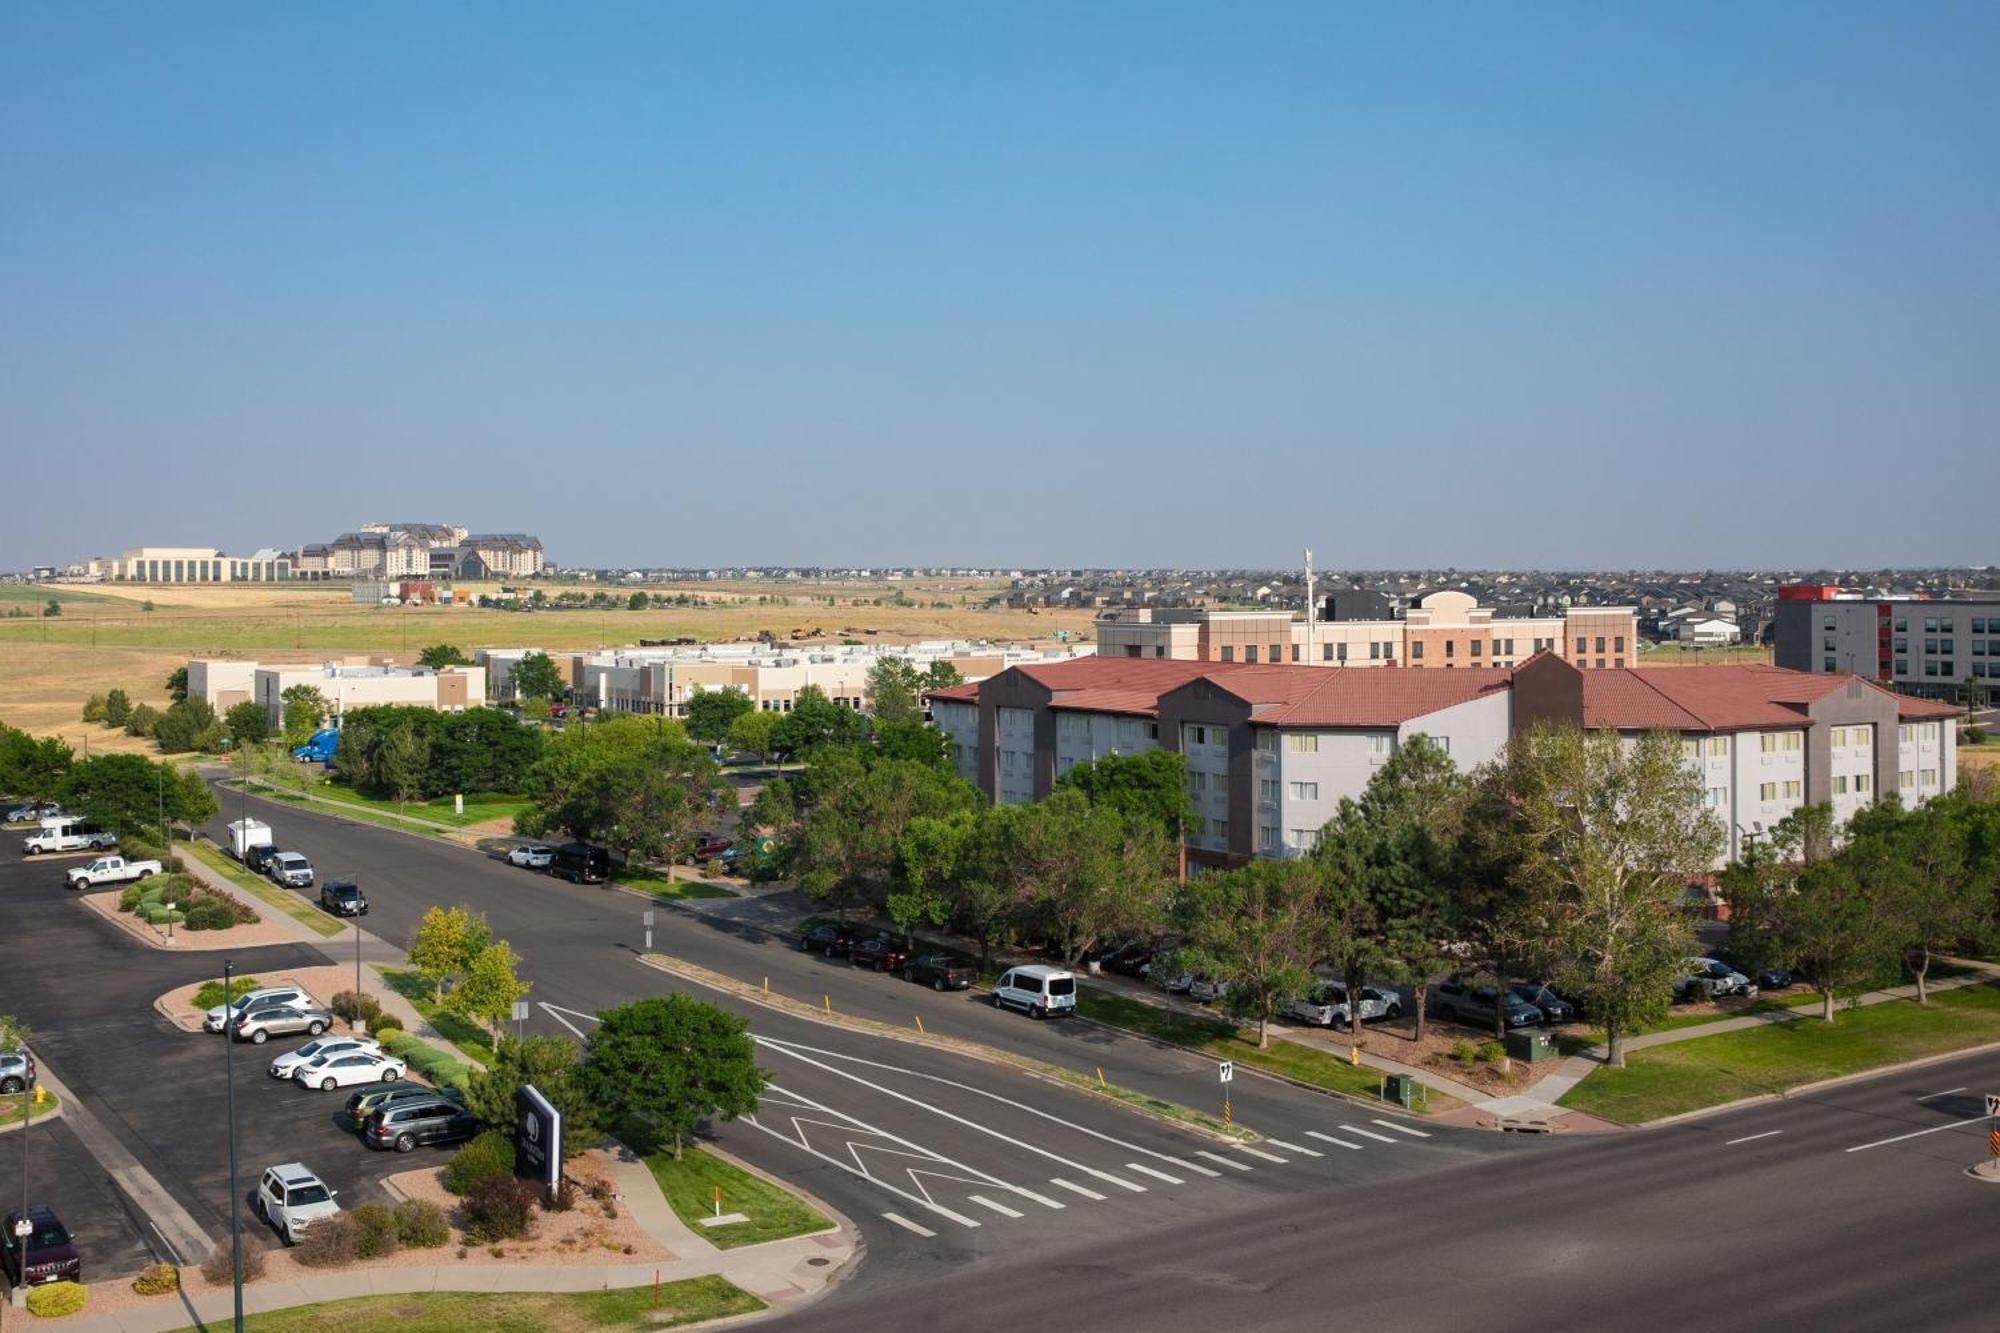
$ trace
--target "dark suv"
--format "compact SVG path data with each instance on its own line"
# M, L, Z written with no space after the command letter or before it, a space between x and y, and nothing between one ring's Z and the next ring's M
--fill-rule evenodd
M969 989L977 980L978 970L975 964L948 954L933 954L914 957L906 961L901 970L903 980L929 985L936 991Z
M34 1205L28 1208L25 1215L31 1229L26 1241L25 1276L22 1270L22 1243L15 1233L23 1215L20 1211L9 1212L4 1219L5 1250L0 1252L0 1264L13 1284L27 1286L63 1280L81 1282L81 1263L71 1235L52 1209L45 1205Z
M823 953L828 958L848 956L853 944L853 933L846 927L830 923L824 923L814 927L800 938L799 947L802 951Z
M362 1088L350 1094L344 1106L344 1112L347 1124L357 1130L363 1129L377 1111L417 1101L441 1098L462 1105L465 1099L458 1089L451 1087L435 1089L409 1083L393 1085L375 1085Z
M898 970L910 956L908 950L884 934L854 945L850 948L850 958L854 964L885 972Z
M1433 1017L1450 1018L1471 1026L1490 1029L1495 1019L1496 991L1490 986L1474 987L1457 980L1439 982L1431 994L1428 1011ZM1504 996L1505 1024L1508 1029L1540 1025L1543 1021L1543 1011L1510 992Z
M365 896L355 882L342 880L329 880L322 883L319 896L319 903L322 909L335 916L359 916L368 914L369 905Z
M391 1104L372 1113L361 1132L362 1139L369 1147L406 1153L421 1145L437 1145L460 1142L472 1138L477 1130L477 1120L467 1109L440 1095Z

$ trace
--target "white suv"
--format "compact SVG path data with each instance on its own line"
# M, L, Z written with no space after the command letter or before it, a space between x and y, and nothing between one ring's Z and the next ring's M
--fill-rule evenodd
M1073 973L1044 965L1024 965L1011 968L995 983L991 1000L996 1007L1017 1007L1037 1019L1065 1016L1074 1012L1076 1001L1076 983Z
M268 1223L273 1226L288 1245L295 1244L314 1221L340 1213L335 1192L302 1164L294 1162L271 1167L261 1176L256 1197L257 1213Z
M222 1032L246 1011L254 1007L264 1007L295 1002L316 1007L318 1003L297 986L275 986L241 993L227 1006L217 1005L207 1011L204 1020L204 1029L211 1032Z

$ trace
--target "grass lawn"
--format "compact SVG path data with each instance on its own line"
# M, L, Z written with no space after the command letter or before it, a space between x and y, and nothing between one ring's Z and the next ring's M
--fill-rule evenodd
M32 1101L33 1091L22 1093L0 1093L0 1129L12 1127L18 1128L22 1122L22 1103ZM53 1091L45 1090L44 1100L33 1107L33 1115L30 1127L54 1111L59 1106L59 1099Z
M429 801L410 802L401 807L393 800L366 795L319 776L309 788L310 798L370 809L379 813L421 819L454 827L463 827L498 819L510 820L530 803L526 798L506 793L466 793L464 814L456 813L453 797L448 796Z
M1379 1092L1382 1074L1365 1066L1354 1066L1328 1052L1274 1037L1268 1050L1257 1049L1254 1028L1239 1029L1226 1019L1192 1016L1086 985L1078 987L1079 1015L1212 1056L1262 1068L1317 1087L1356 1096L1375 1097Z
M283 890L261 877L249 872L221 851L201 842L176 843L177 852L192 856L272 909L299 921L324 938L331 938L346 933L346 926L294 891Z
M360 1297L255 1315L245 1318L244 1328L260 1333L584 1333L589 1330L640 1330L673 1327L764 1310L765 1303L717 1275L661 1284L655 1309L652 1286L569 1294L534 1292L485 1293L431 1292Z
M481 1063L491 1065L495 1055L491 1035L479 1024L449 1012L433 1001L431 984L415 970L380 968L380 974L388 986L409 1001L418 1012L444 1039L477 1058Z
M676 871L676 877L670 883L664 871L648 868L628 868L616 872L614 882L646 892L658 898L726 898L736 896L732 890L694 878L692 867Z
M643 1130L626 1136L641 1154L676 1215L696 1232L724 1250L826 1230L834 1223L791 1193L692 1145L685 1148L682 1161L674 1162L671 1147L655 1147ZM722 1213L743 1213L749 1221L712 1228L699 1227L697 1219L714 1216L714 1189L719 1186L722 1192Z
M408 833L441 838L446 836L446 830L409 818L398 817L393 802L372 804L353 803L303 794L295 787L278 786L259 780L252 784L254 793L265 798L302 805L316 805L326 813L370 823ZM239 780L232 778L222 785L233 789ZM377 804L387 804L388 809L377 808ZM422 806L412 806L413 813Z
M1903 999L1841 1012L1832 1025L1812 1018L1671 1044L1631 1053L1625 1069L1597 1068L1560 1100L1563 1106L1625 1123L1640 1123L1666 1116L2000 1040L2000 985L1982 984L1936 994L1928 1007Z

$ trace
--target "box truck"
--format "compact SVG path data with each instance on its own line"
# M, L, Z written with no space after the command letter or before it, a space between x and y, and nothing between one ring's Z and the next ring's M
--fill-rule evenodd
M230 835L229 850L234 859L247 862L252 848L272 845L271 828L265 823L252 819L241 819L230 822L227 826Z

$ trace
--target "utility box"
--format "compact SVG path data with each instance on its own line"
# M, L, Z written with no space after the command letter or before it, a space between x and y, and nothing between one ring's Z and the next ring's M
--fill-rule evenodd
M1508 1032L1505 1039L1505 1049L1508 1057L1532 1062L1556 1058L1554 1035L1544 1029L1528 1028Z
M1390 1073L1385 1078L1385 1099L1406 1108L1414 1107L1418 1099L1417 1081L1413 1075L1401 1073Z

